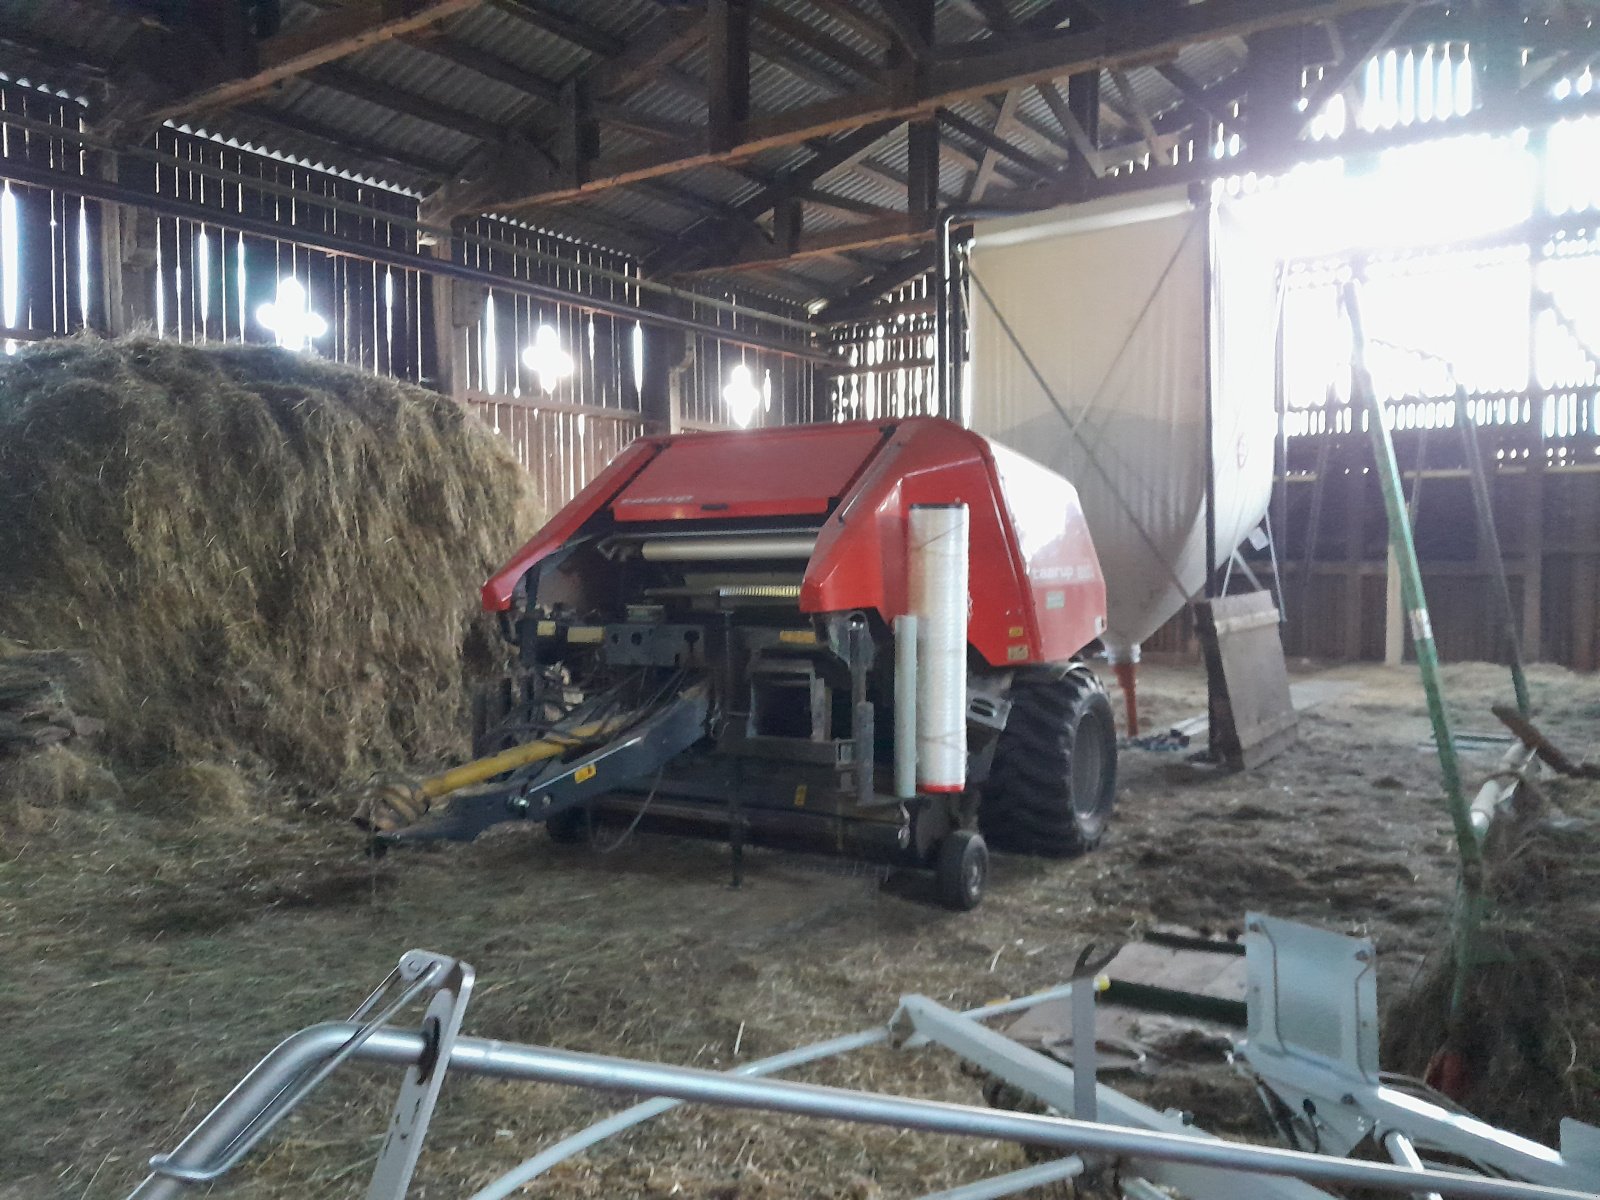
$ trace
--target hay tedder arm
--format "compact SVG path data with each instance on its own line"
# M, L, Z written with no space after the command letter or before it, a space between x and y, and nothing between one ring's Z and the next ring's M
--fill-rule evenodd
M414 785L379 784L362 802L357 818L379 845L442 840L471 841L494 825L513 820L546 821L613 790L647 780L670 760L706 736L711 706L709 685L702 681L690 685L649 711L623 719L583 727L508 750ZM589 748L573 756L577 747Z

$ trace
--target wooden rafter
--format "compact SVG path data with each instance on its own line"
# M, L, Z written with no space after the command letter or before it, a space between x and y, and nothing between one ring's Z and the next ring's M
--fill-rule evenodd
M795 246L769 245L723 261L673 272L680 275L717 274L767 269L785 262L838 255L844 251L880 247L922 240L930 236L926 223L902 214L897 214L815 234L802 235Z
M665 272L684 270L719 249L756 219L776 209L786 201L803 197L801 193L812 191L829 174L861 158L895 126L893 122L882 122L855 130L834 140L813 147L813 157L739 203L730 207L720 220L712 220L682 238L651 264L653 268Z
M818 314L817 320L827 323L836 323L856 320L868 315L873 305L883 296L933 268L937 255L937 247L930 243L917 248L912 253L852 286L836 299L827 304Z
M771 116L751 116L726 148L682 142L601 158L585 166L576 185L553 176L545 187L500 194L495 203L506 209L580 196L697 166L740 164L762 153L837 134L870 121L901 120L938 110L954 101L1041 83L1082 71L1170 57L1185 45L1301 23L1379 4L1383 0L1210 0L1206 3L1178 7L1141 4L1091 30L1063 33L969 53L959 60L926 63L906 97L891 91L841 96Z
M1000 152L993 144L985 147L978 170L972 179L967 199L973 203L980 203L994 180ZM997 140L1003 140L1015 124L1015 115L1022 89L1016 89L1006 94L995 117L992 132Z
M941 110L938 115L940 123L971 139L983 147L985 160L993 156L995 161L989 161L988 172L992 175L998 159L1008 159L1036 178L1047 181L1055 177L1056 172L1053 166L1040 160L1006 140L999 122L995 130L989 130L959 114L948 110ZM979 160L977 170L980 175L984 172L984 160ZM1016 92L1011 92L1007 98L1014 108Z
M230 107L270 91L283 82L376 45L416 31L477 6L480 0L419 0L398 4L390 0L353 0L295 28L262 40L256 46L254 67L228 78L203 83L179 98L154 105L141 115L149 121L162 121L193 113Z
M609 33L581 20L569 16L534 0L490 0L494 7L536 26L551 34L602 58L611 58L621 53L626 43Z

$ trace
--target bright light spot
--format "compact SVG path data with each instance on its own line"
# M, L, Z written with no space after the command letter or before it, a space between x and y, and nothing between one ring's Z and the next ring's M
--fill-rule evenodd
M1321 118L1327 137L1339 139L1346 130L1348 117L1346 101L1342 93L1332 97L1325 107Z
M79 275L79 291L80 317L85 328L89 325L91 298L90 282L91 274L91 261L86 201L80 200L78 220L77 248Z
M1576 90L1579 95L1586 95L1592 90L1594 83L1594 77L1591 69L1588 66L1578 78L1576 84Z
M772 405L773 388L771 370L765 371L762 385L763 405L764 411L770 412Z
M642 392L644 377L644 358L645 350L642 324L636 322L632 334L631 354L632 376L636 390Z
M316 339L325 335L329 327L326 319L309 309L309 298L303 285L293 276L286 276L279 279L275 300L257 307L256 319L261 325L274 333L278 346L295 351L304 350Z
M210 310L210 239L203 230L197 238L198 280L197 288L199 300L202 335L209 324Z
M0 313L7 328L18 328L20 312L20 217L17 198L8 182L0 193ZM8 340L4 345L7 355L16 353L17 342Z
M1474 86L1472 65L1467 52L1464 48L1462 59L1458 65L1455 83L1455 111L1458 116L1468 115L1474 107Z
M246 255L244 238L240 237L236 243L236 258L235 271L238 302L238 308L242 314L248 301ZM241 336L243 336L243 327L244 320L241 315Z
M1568 78L1561 78L1555 85L1553 95L1558 100L1562 100L1568 98L1571 94L1573 90L1573 84Z
M480 371L481 388L484 392L494 393L500 390L497 331L498 327L495 296L492 289L486 297L481 325L481 345L482 365Z
M723 390L723 398L735 423L742 428L748 426L762 402L762 393L756 386L750 369L745 363L738 363L731 370L728 384Z
M574 372L574 359L562 347L556 330L548 324L541 324L536 332L533 344L523 350L522 359L525 366L537 376L541 387L547 393L552 392L559 383Z

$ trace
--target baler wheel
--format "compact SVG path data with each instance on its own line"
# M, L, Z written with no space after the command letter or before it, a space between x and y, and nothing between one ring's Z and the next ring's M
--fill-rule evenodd
M946 836L938 846L935 868L935 887L937 899L941 906L954 911L971 911L981 902L986 885L988 866L988 851L983 837L973 830L957 829Z
M1011 690L1011 715L996 747L994 763L978 812L980 827L996 848L1045 856L1067 856L1090 850L1100 841L1114 806L1116 778L1116 736L1111 707L1103 687L1091 673L1082 668L1046 675L1019 675Z

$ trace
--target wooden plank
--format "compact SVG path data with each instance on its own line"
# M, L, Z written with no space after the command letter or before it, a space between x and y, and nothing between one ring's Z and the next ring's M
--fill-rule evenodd
M1298 719L1291 694L1279 631L1279 614L1268 591L1214 598L1195 605L1196 625L1207 667L1211 704L1210 744L1213 756L1232 767L1253 768L1279 754L1298 738Z
M148 120L161 121L191 113L229 107L264 93L288 79L386 41L406 35L475 7L481 0L427 0L421 3L396 4L389 0L352 0L340 8L308 21L300 27L263 40L257 48L255 69L246 74L203 87L177 100L156 107L144 114Z

